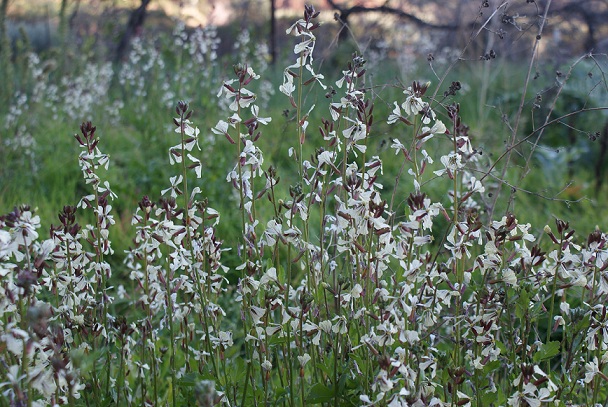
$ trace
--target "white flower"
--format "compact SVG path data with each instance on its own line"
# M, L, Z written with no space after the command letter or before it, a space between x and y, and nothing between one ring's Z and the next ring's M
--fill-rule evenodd
M389 116L387 122L389 124L393 124L402 119L401 110L397 102L393 102L395 107L394 108L392 112Z
M287 72L285 72L284 75L284 81L282 85L280 85L279 90L286 95L290 97L291 97L293 93L296 89L293 81L293 77Z
M335 334L336 333L344 334L348 332L347 325L347 321L345 317L343 316L336 315L333 319L333 321L338 321L332 326L332 330Z
M221 346L221 348L225 350L226 349L232 346L233 344L232 332L228 331L220 331L217 337L211 336L210 337L212 343L214 348L218 347L216 346Z
M346 117L345 119L354 124L343 131L343 135L346 139L350 140L354 143L361 140L365 139L366 135L366 131L367 127L366 124L358 120L353 120Z
M419 341L419 335L417 331L405 330L404 330L400 332L399 340L402 342L406 342L412 344L413 344Z
M560 309L563 314L568 315L570 311L570 305L568 302L564 301L563 301L561 302L560 303Z
M272 370L272 364L269 360L265 359L261 364L261 366L264 371L268 371Z
M236 112L239 110L239 107L244 108L248 107L254 103L256 99L256 95L252 92L244 88L240 89L240 98L236 99L229 105L229 109Z
M267 310L256 306L251 306L250 309L250 314L253 320L254 324L258 324L259 323L261 318L265 315L266 311Z
M419 142L422 143L430 139L436 134L444 134L447 130L445 126L441 120L437 120L434 125L430 128L426 126L422 127L421 132L422 137Z
M381 370L379 374L377 376L374 385L374 387L379 389L381 392L385 393L393 389L394 385L393 381L388 377L388 373L384 370Z
M34 215L29 211L24 211L15 223L13 231L13 236L17 244L20 245L30 246L38 237L38 232L37 234L36 229L40 228L40 219L38 215Z
M422 120L423 124L427 124L428 125L431 121L436 119L436 115L434 111L432 110L428 104L429 103L425 103L424 106L422 113L423 115Z
M271 281L278 283L278 279L277 275L276 270L274 267L270 267L264 274L261 278L260 281L260 285L264 286L265 285L266 285Z
M336 153L333 151L324 151L319 154L317 158L319 163L319 167L320 167L325 164L329 165L330 167L335 168L334 164L335 156Z
M596 375L600 373L599 366L598 357L594 356L593 360L590 362L585 363L585 370L586 370L584 382L589 383L593 380Z
M406 147L397 139L393 139L393 143L391 144L391 148L394 149L395 149L395 154L398 154L399 152L403 152L407 151Z
M311 34L310 31L301 30L296 30L296 27L300 27L304 28L308 30L313 26L313 23L311 22L307 24L304 19L299 19L287 29L286 30L286 34L290 35L293 31L295 36L299 36L304 35L312 36L314 39L314 35Z
M313 323L309 322L305 322L302 327L302 331L309 333L310 335L314 335L311 341L314 345L318 346L320 344L320 340L321 334L322 329L318 326ZM331 323L330 321L326 321L324 322L329 322L331 328Z
M171 197L176 198L177 196L182 194L182 192L179 188L183 180L183 175L178 175L180 176L176 176L170 177L170 179L171 187L163 190L161 191L161 195L165 195L168 191L171 191Z
M311 356L307 353L305 353L301 356L298 356L297 358L299 362L301 367L303 367L311 360Z
M403 110L405 111L406 115L415 115L419 113L419 112L425 108L425 104L420 97L417 97L410 87L404 92L407 96L405 101L402 105Z
M278 240L285 242L285 240L282 235L282 224L273 219L271 219L267 224L264 232L263 241L267 246L274 246ZM274 272L275 279L276 281L276 269Z
M474 177L471 177L470 182L469 180L470 186L470 191L472 192L476 192L483 193L485 190L485 188L481 182Z
M451 177L457 170L464 168L464 163L462 163L462 159L461 155L452 152L449 154L441 157L441 162L445 168L441 170L435 171L434 172L436 175L441 176L446 173Z
M251 108L251 110L253 115L256 119L258 123L265 125L266 125L273 119L270 117L259 117L259 108L257 105L253 105Z
M502 270L502 281L510 285L510 286L517 287L517 278L515 272L510 268L506 268Z
M113 200L115 198L117 198L117 196L112 190L111 192L110 186L108 181L104 181L103 185L105 185L103 187L101 186L98 187L98 192L101 193L102 193L108 190L109 194L108 196Z
M226 121L220 120L212 130L212 132L219 135L223 135L227 134L229 125Z
M187 154L187 157L191 160L193 164L190 165L189 168L194 169L196 174L197 178L201 178L202 174L201 175L202 170L202 166L200 160L190 154Z

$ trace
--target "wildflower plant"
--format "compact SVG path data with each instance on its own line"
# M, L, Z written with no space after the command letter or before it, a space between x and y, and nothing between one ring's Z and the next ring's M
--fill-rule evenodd
M424 80L401 86L396 100L384 100L368 82L366 57L355 52L332 85L320 74L313 58L319 12L307 5L303 17L286 31L298 39L294 47L295 61L284 69L279 89L288 99L285 154L294 168L278 168L264 155L265 137L280 118L267 113L254 89L261 76L248 61L238 61L216 95L223 115L208 129L195 126L200 116L184 100L176 104L166 153L168 173L157 200L143 195L130 221L135 235L119 264L112 242L116 196L104 176L111 158L102 152L96 126L84 121L76 138L81 150L78 161L87 192L76 205L64 205L46 241L41 238L40 221L32 207L20 206L0 219L0 405L233 405L487 406L598 405L607 398L608 364L608 251L605 234L598 227L582 242L565 219L536 229L510 212L488 218L496 209L486 199L487 178L502 176L484 165L458 99L461 83L454 80L443 93ZM232 221L240 232L235 240L221 232L220 215L208 196L211 156L203 151L211 140L231 157L223 178L231 191L221 208L222 222ZM195 50L186 47L188 34L180 27L173 38L200 63L215 61L214 35L208 31ZM118 78L145 100L145 88L130 71L123 71ZM159 53L152 52L145 72L167 69ZM386 152L375 149L381 127L389 129L390 139ZM134 69L145 50L138 43L125 69ZM306 97L314 87L325 96L311 105ZM397 174L385 174L386 168L398 168Z

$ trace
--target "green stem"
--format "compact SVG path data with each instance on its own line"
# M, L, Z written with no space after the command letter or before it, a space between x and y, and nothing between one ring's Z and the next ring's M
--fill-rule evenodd
M291 334L291 323L287 322L287 358L286 363L289 386L290 405L293 407L295 406L293 386L293 369L291 347L291 343L292 339ZM291 284L292 277L291 258L291 245L288 246L287 261L287 277L284 301L283 305L287 311L289 307L289 296ZM292 222L291 217L289 222L290 228Z
M546 339L545 344L549 344L551 336L552 325L553 321L553 315L555 303L555 295L557 288L557 284L559 269L561 263L562 249L564 241L563 240L563 233L560 234L560 240L557 257L557 263L555 269L555 273L553 277L553 281L551 293L549 297L550 303L550 310L548 316L546 334ZM550 359L548 359L546 363L546 369L547 375L550 371Z
M171 399L173 407L177 406L176 401L176 381L175 358L175 338L173 320L173 302L171 297L172 293L171 284L172 274L169 270L166 277L166 286L167 306L170 340L169 344L170 358L171 389Z
M120 357L119 372L117 382L117 396L116 405L120 407L120 401L122 389L122 385L124 381L123 377L124 361L124 337L123 339L123 346L120 347Z
M244 406L245 406L246 395L247 393L249 381L249 378L251 370L252 363L247 363L247 368L245 380L245 388L242 395L241 404L239 405Z
M340 335L339 331L336 335L336 340L334 346L334 352L333 350L334 358L333 380L334 392L334 407L338 407L339 398L338 397L338 350L340 343Z

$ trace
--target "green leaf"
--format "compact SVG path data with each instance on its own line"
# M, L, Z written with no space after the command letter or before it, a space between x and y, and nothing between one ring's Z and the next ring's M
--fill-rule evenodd
M286 344L287 342L287 337L285 337L271 336L269 340L269 344L273 346L275 345Z
M349 357L355 362L362 371L365 371L367 366L370 362L368 358L364 358L357 354L353 352Z
M590 315L589 313L585 313L584 317L578 320L573 331L576 332L585 332L588 327L590 323Z
M247 368L245 362L243 358L237 358L234 364L234 374L233 378L234 378L236 382L241 382L245 380Z
M326 376L331 377L333 376L333 363L318 363L316 366L317 370L318 369L326 375Z
M507 400L503 392L499 387L493 391L487 389L481 391L481 406L497 406L504 405Z
M200 382L200 375L196 373L187 373L182 376L178 381L179 386L194 386L199 380Z
M275 389L274 405L285 405L285 404L289 398L289 387L285 388L281 387L279 387Z
M533 359L535 363L537 363L544 360L549 359L559 354L560 348L560 342L556 341L552 341L548 343L541 345L539 350L535 353Z
M482 404L488 406L489 406L496 402L497 396L495 392L486 391L488 392L484 392L481 399L482 399Z
M527 316L530 306L530 298L529 294L525 288L522 288L517 301L516 306L515 313L518 319L523 320Z
M496 370L500 369L503 365L502 361L496 360L491 362L490 362L485 365L482 370L484 374L488 374Z
M496 341L496 347L500 350L503 355L506 353L507 349L503 342L499 341Z
M316 383L318 384L313 385L308 394L306 398L306 403L315 404L325 403L333 400L334 396L334 390L320 383Z
M534 303L533 304L530 308L530 312L529 317L533 320L539 317L544 314L543 307L543 303L539 301Z

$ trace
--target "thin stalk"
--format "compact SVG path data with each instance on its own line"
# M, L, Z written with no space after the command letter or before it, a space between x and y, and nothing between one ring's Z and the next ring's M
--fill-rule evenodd
M246 231L245 198L243 187L244 187L242 165L241 167L240 160L242 143L240 130L241 126L240 120L236 125L237 163L239 198L239 206L241 222L241 229L244 234ZM250 369L251 363L248 363L246 380L245 381L245 387L243 392L241 405L243 405L247 395L248 389ZM245 316L243 322L243 331L245 338L248 334L247 321L247 307L245 303L245 298L243 298L243 311ZM248 342L245 340L244 345L246 356L250 361L251 355ZM244 259L246 255L245 242L243 239L243 244L241 256ZM241 117L241 106L237 99L237 113L238 117ZM239 96L243 88L242 81L239 80L239 85L238 94ZM241 279L246 278L246 268L243 268L241 274Z
M603 388L600 384L601 380L606 380L608 383L608 378L600 371L594 378L594 383L592 397L592 401L591 406L597 406L598 404L599 391ZM601 365L602 355L598 346L595 351L595 356ZM597 332L599 333L598 338L598 343L602 344L603 340L602 329Z
M187 248L192 249L191 233L190 228L190 216L189 209L190 211L189 198L188 185L187 168L185 160L186 155L185 126L184 122L186 112L182 111L180 115L180 120L181 150L182 157L181 161L182 165L183 189L184 205L185 215L184 222L186 229L186 240ZM192 257L191 259L193 262L194 260Z
M138 377L139 385L141 393L141 398L142 406L145 406L145 402L147 393L147 388L143 373L140 367L138 370ZM142 331L144 332L142 336L142 341L141 345L140 354L141 363L144 364L146 361L146 353L145 349L146 343L146 336L145 325Z
M101 227L101 214L99 202L99 179L93 184L94 196L94 207L93 211L95 215L95 219L96 241L94 245L95 253L95 263L100 266L104 260L102 244ZM100 280L97 281L97 286L96 293L100 296L99 300L102 306L101 323L103 327L107 327L107 314L108 314L106 298L106 290L107 286L105 269L100 268ZM110 377L111 367L110 369L111 362L110 353L106 352L106 371L105 394L109 394ZM86 147L89 154L93 154L96 148L92 143L93 139L82 132L86 141ZM101 335L93 340L93 348L98 340L101 341ZM97 165L93 164L92 169L95 173L97 169ZM109 337L106 341L105 345L109 345ZM92 375L96 377L96 372Z
M171 389L171 396L172 406L177 406L176 399L176 380L175 357L175 337L173 319L173 307L171 283L172 274L170 270L165 279L165 287L167 299L167 312L170 340L169 344L170 358Z
M187 166L185 160L187 154L186 147L186 138L184 122L189 114L186 108L180 112L180 128L181 142L183 188L185 216L186 238L187 249L189 250L192 264L196 261L192 241L192 235L190 217L191 204L189 199L188 179ZM200 276L197 270L191 267L191 272L194 276L196 281L196 290L202 304L202 316L205 334L205 343L207 352L211 355L214 353L210 341L210 332L207 311L207 300L200 280ZM214 356L211 359L215 377L219 377L217 366Z
M298 99L296 111L297 118L298 138L298 142L299 150L298 154L299 166L298 170L299 174L299 179L303 179L304 175L303 164L303 144L305 135L302 129L301 123L302 117L301 119L302 110L301 110L303 94L303 84L304 64L303 64L305 57L303 52L302 52L299 59L300 61L299 67L298 82ZM304 38L300 41L303 42Z
M100 389L100 385L99 380L96 373L98 369L97 368L97 362L98 362L97 358L93 358L93 368L91 374L91 379L92 383L93 393L95 400L101 400L101 396L99 393ZM92 350L92 354L95 355L97 350L97 341L94 337L91 342Z
M264 406L269 405L269 385L270 381L264 380L267 378L263 377L264 399ZM270 350L269 335L265 335L264 342L265 351L264 353L267 360L271 360ZM267 307L267 312L264 318L264 328L266 331L268 327L269 313L270 310Z
M152 382L153 380L153 400L155 405L159 404L158 403L158 389L157 380L158 376L157 369L157 365L155 353L155 348L153 344L154 337L153 332L151 329L152 325L152 314L150 305L148 300L146 306L147 316L150 323L150 331L149 333L146 326L146 332L150 337L150 342L152 343L151 356ZM147 254L145 254L146 259L144 263L146 268L146 291L149 299L149 282L148 269ZM144 338L143 348L147 347L146 338Z
M302 309L300 313L299 330L299 339L301 344L303 344L304 338L303 339L304 332L303 328L304 318L304 310ZM301 393L301 405L304 406L305 404L305 384L306 384L304 375L300 375L300 380L299 378ZM299 347L300 351L300 355L302 358L303 354L303 347L301 346Z
M293 387L293 371L291 347L291 325L288 321L286 330L287 336L287 348L286 352L287 358L286 362L289 386L290 389L289 394L290 400L290 404L292 407L295 406L294 394ZM292 260L291 245L289 245L287 249L287 277L284 301L283 305L287 311L288 310L289 302L289 296L291 284L292 276L292 266L291 268ZM292 219L290 217L289 226L292 227Z
M453 358L456 369L462 368L463 359L461 343L462 341L462 333L460 319L462 310L461 307L461 301L456 301L456 308L454 317L454 321L456 330L456 343L454 347L454 351ZM456 165L453 174L453 211L452 226L455 230L455 234L461 233L458 226L459 219L458 178L458 169ZM458 290L462 293L462 286L464 282L464 255L462 260L453 259L453 272L455 273ZM453 121L453 129L452 136L454 154L458 154L457 137L457 130L456 125L459 113L455 111ZM452 396L452 405L458 401L458 392L460 388L460 384L455 384Z
M557 256L557 263L555 269L555 273L553 277L553 282L550 297L549 295L550 305L550 310L548 316L546 334L546 339L545 344L548 345L550 341L551 335L553 316L554 309L555 303L555 294L557 290L557 284L559 269L561 263L562 249L564 241L564 234L563 231L560 235L560 241ZM548 359L546 363L546 372L550 372L550 359Z
M28 337L23 338L23 350L21 364L20 374L25 382L26 392L27 407L31 407L32 403L33 395L29 373L28 342ZM24 300L20 293L18 300L18 309L20 310L21 318L20 322L23 330L26 331L30 331L27 328L27 301ZM29 263L29 256L27 256L28 260Z
M124 381L123 377L124 361L124 337L123 339L123 344L120 349L120 354L119 373L117 381L117 393L116 405L120 407L120 402L122 389L122 385Z
M245 388L242 395L241 404L239 405L244 406L245 404L246 396L248 388L249 382L249 378L251 370L252 363L247 363L247 369L245 379ZM235 398L236 396L236 391L235 393Z
M338 351L340 339L340 334L339 331L336 335L336 340L334 345L334 349L333 353L334 357L333 381L334 387L334 407L338 407L338 371Z
M552 2L552 0L548 0L546 4L543 17L540 20L536 38L533 48L524 83L519 106L515 118L515 122L511 129L511 135L508 146L515 145L519 127L521 122L523 110L532 73L532 69L540 46L541 37L547 18L548 12ZM502 187L502 183L498 183L490 209L488 219L493 219L493 216L500 193ZM508 149L505 162L501 171L500 179L505 179L506 173L509 166L513 149Z
M146 358L147 337L150 336L150 343L153 343L152 319L153 317L150 305L149 271L148 254L144 248L143 264L144 272L144 291L147 299L145 307L147 319L143 322L144 326L143 329L144 334L142 337L142 362L145 362ZM153 399L154 405L158 405L157 367L154 344L151 350L151 357L150 362L152 373ZM144 229L148 229L148 215L147 212L144 216ZM145 403L145 397L142 395L143 402ZM149 325L150 330L147 329Z

